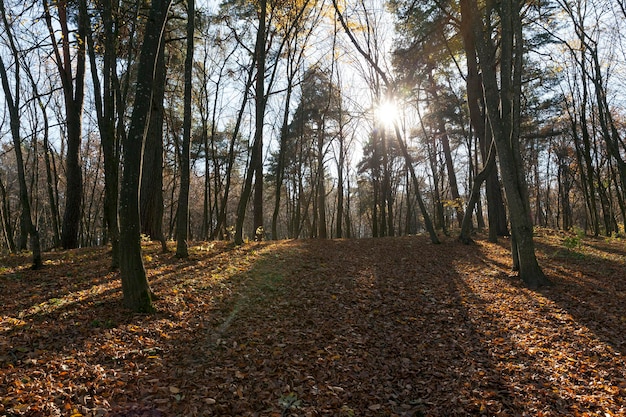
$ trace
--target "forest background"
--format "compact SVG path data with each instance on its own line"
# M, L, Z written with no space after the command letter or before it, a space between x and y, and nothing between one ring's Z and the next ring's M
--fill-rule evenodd
M491 240L513 233L513 264L529 287L548 283L536 262L532 240L532 225L610 236L623 232L626 213L625 109L621 93L624 87L624 3L603 1L377 1L343 2L322 0L258 1L227 1L217 4L155 0L150 3L103 0L20 2L0 0L0 73L4 111L0 123L0 199L3 251L32 250L34 268L41 265L41 252L112 243L112 267L121 269L126 306L150 311L150 293L141 256L141 239L177 240L176 256L186 257L189 240L231 239L240 244L249 239L382 237L427 232L434 244L441 234L458 233L468 243L472 228L488 228Z

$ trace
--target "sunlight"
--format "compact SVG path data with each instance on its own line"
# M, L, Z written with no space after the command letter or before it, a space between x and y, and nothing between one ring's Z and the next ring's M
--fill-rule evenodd
M389 128L393 128L394 124L398 121L400 114L400 110L395 100L391 99L386 99L375 107L374 112L376 120L380 123L385 127Z

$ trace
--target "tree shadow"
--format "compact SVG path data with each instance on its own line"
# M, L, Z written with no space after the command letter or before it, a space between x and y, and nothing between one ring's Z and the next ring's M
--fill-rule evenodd
M107 253L107 248L99 247L47 253L43 268L32 271L28 267L30 261L26 255L2 257L4 268L0 269L0 316L16 317L22 312L53 299L60 299L71 293L76 293L87 290L95 286L106 284L116 278L116 273L109 271L110 259Z
M626 264L619 247L615 247L619 242L608 243L597 239L585 240L584 246L575 251L568 251L554 244L543 243L537 246L543 253L549 254L544 261L556 286L540 290L541 294L554 302L567 312L582 326L586 327L600 339L609 344L623 355L626 355Z
M526 385L525 393L530 397L552 398L541 400L557 413L562 410L571 415L589 412L622 412L624 404L619 381L623 381L624 358L623 345L624 332L618 321L624 316L625 303L619 288L623 288L624 265L599 255L576 257L573 261L571 255L561 251L562 247L548 243L542 238L538 243L540 263L555 285L535 291L527 290L520 281L499 277L495 278L498 298L510 300L508 305L500 308L506 318L503 323L517 343L509 347L509 352L514 352L509 361L526 367L526 371L518 375L536 375L542 378L540 384L519 381L520 386ZM484 245L482 252L478 254L486 264L490 264L495 252L493 246ZM597 326L600 321L609 322L609 326ZM606 298L608 293L615 295L609 302ZM612 271L616 274L609 275L605 272Z
M119 283L89 295L87 281L80 284L84 297L22 317L23 323L0 329L0 349L11 347L14 357L0 363L0 395L11 407L29 401L19 391L63 407L77 405L91 411L101 409L114 415L292 415L323 414L339 416L362 415L511 415L595 411L592 398L607 400L605 411L615 411L619 396L599 384L623 370L623 361L598 348L617 333L576 332L589 317L569 312L578 299L600 309L599 299L585 298L597 282L566 281L561 275L576 271L558 263L551 264L558 285L540 292L531 292L509 276L505 249L480 243L470 248L459 243L428 244L424 237L368 240L290 241L247 245L243 247L196 249L186 261L147 250L146 264L152 289L158 295L156 315L136 315L122 309ZM50 305L50 297L43 292L35 296ZM585 379L599 385L583 386ZM618 271L619 265L603 264ZM95 283L104 278L91 276Z

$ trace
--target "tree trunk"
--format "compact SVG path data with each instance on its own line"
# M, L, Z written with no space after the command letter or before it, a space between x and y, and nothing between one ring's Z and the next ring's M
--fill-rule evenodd
M626 202L624 199L624 194L620 191L620 184L617 177L616 168L610 163L609 169L611 177L615 186L618 202L618 204L622 218L623 222L626 222ZM616 223L615 227L615 231L619 234L619 227ZM623 187L626 185L622 185L621 187ZM626 227L626 224L623 226Z
M495 167L495 155L496 151L494 146L491 146L487 160L485 165L475 178L472 187L469 200L467 206L461 226L461 231L458 239L465 244L469 244L472 240L470 235L471 229L471 219L474 208L480 197L480 190L482 185L494 169Z
M347 193L346 197L345 214L345 237L349 239L353 237L352 227L351 214L351 198L350 177L348 172L346 178L346 187Z
M203 195L203 220L202 233L203 239L208 239L210 235L210 230L214 222L214 217L219 217L220 203L220 194L224 187L221 176L221 162L216 148L217 126L218 109L219 97L224 70L228 61L226 58L220 68L217 82L215 82L215 88L213 104L211 114L211 121L210 144L207 132L208 118L202 115L202 127L203 145L205 152L205 175ZM209 153L210 153L213 165L213 190L211 190L210 179ZM208 82L208 75L205 68L202 73L204 80L203 90L207 89L206 84ZM226 231L219 231L219 223L214 230L223 237ZM208 102L208 91L206 91L207 104ZM230 177L230 173L226 172L225 176ZM224 189L224 194L228 191Z
M221 230L225 230L226 226L226 212L231 185L231 181L235 158L235 146L238 137L246 106L248 96L248 92L252 85L254 72L254 66L255 58L250 66L241 105L239 110L229 145L228 160L226 171L226 178L224 188L224 193L222 197L216 226L212 234L212 239L219 235Z
M265 72L266 52L265 48L266 26L267 0L260 0L260 7L259 27L257 35L257 42L256 47L257 61L256 99L255 122L255 141L253 150L254 156L251 161L254 166L255 181L253 207L253 227L256 240L262 240L264 235L263 224L264 226L263 195L264 188L263 179L263 136L265 109L266 104L265 87Z
M324 154L325 122L323 117L322 120L318 121L317 142L317 211L318 215L317 217L318 221L317 226L317 237L323 239L328 239L327 231L326 208L325 170L324 163Z
M382 157L383 169L383 173L382 190L381 194L382 198L382 204L384 205L386 213L382 220L384 229L383 235L388 236L394 236L393 201L393 196L391 180L391 170L389 158L389 154L386 131L383 127L381 137L381 142L383 153Z
M181 179L178 206L177 225L176 229L177 243L176 257L181 258L188 258L188 252L189 208L190 168L190 149L192 117L191 111L192 91L193 46L194 44L194 31L195 27L194 22L195 9L194 0L187 0L187 44L184 68L184 109L183 132L181 159Z
M443 209L443 205L441 201L441 193L439 187L439 182L440 178L437 161L436 152L436 139L433 137L432 143L427 143L427 149L433 181L433 187L432 196L434 219L434 225L435 229L441 229L445 235L448 235ZM426 136L426 130L422 124L422 129Z
M397 141L400 147L412 179L416 197L424 222L426 230L428 231L432 244L439 244L440 242L437 235L425 205L420 191L419 184L413 165L413 161L409 153L398 126L396 122L394 126Z
M595 175L595 170L593 164L591 140L586 118L586 98L585 103L582 107L581 132L583 147L583 155L585 162L585 166L587 170L587 184L589 191L588 197L589 199L590 211L592 214L592 223L594 232L594 236L598 236L600 232L599 214L596 202L596 194L597 192L594 179Z
M264 78L266 53L265 48L265 30L267 10L267 0L261 0L260 5L259 26L257 34L255 50L257 72L255 93L256 99L255 122L255 133L253 145L251 150L250 163L246 175L244 187L238 204L235 235L235 243L239 245L243 244L243 230L247 205L251 195L253 178L255 182L255 189L253 223L254 234L256 238L262 238L263 216L263 157L262 159L264 118L265 108L265 82Z
M582 119L585 112L582 108L586 108L581 103L581 130L583 138L578 133L578 123L575 113L569 113L574 145L575 145L577 162L580 168L580 180L587 210L594 236L599 236L599 224L596 201L596 192L593 178L594 174L593 163L589 150L589 144L588 139L585 145L584 134L586 128L582 125L586 122ZM581 139L583 143L581 149Z
M513 0L504 0L501 9L501 27L500 57L496 52L495 45L485 32L481 22L475 20L473 26L478 54L482 68L486 106L497 149L503 181L508 202L514 243L512 253L514 260L519 260L519 275L528 287L535 288L549 283L538 263L535 255L532 226L520 159L518 143L519 118L515 113L519 111L515 95L521 87L520 81L522 40L519 10L512 4ZM496 61L499 57L500 65L500 84L496 79ZM476 2L472 2L472 11L476 16L480 16Z
M111 262L111 269L119 269L119 224L118 211L119 189L119 138L116 133L115 122L115 115L116 109L115 96L117 88L115 81L117 77L116 67L117 45L117 37L113 17L118 11L118 0L104 0L103 5L103 19L105 35L104 68L103 115L105 126L105 134L101 137L104 161L104 179L105 183L104 198L104 212L108 234L112 249Z
M602 210L602 214L604 225L604 232L605 236L610 236L613 229L612 225L614 224L611 205L608 196L608 192L607 188L603 185L601 173L599 170L597 173L597 181L598 185L597 188L601 206Z
M94 43L93 34L88 26L87 40L91 71L94 88L94 97L101 140L102 151L104 158L104 217L107 229L107 235L110 240L112 248L111 269L117 269L119 265L119 225L117 211L119 184L118 174L119 166L118 144L115 129L115 95L114 76L116 56L116 37L113 20L113 10L118 8L109 0L105 0L102 4L102 15L104 30L104 40L105 46L103 64L103 86L101 86L97 69L96 52ZM80 5L83 13L87 15L87 5L85 0L81 0Z
M436 123L438 132L438 137L442 147L451 196L454 201L453 205L456 213L457 221L460 228L462 224L463 214L462 202L458 188L456 175L452 158L450 143L444 119L439 112ZM428 75L430 86L430 92L433 98L435 105L438 105L439 101L438 87L435 82L431 71Z
M453 207L454 207L459 228L461 225L464 214L461 197L459 192L451 151L449 139L443 120L439 119L439 125L440 139L444 156L447 175L448 175L448 182L450 186L450 190L453 201Z
M53 48L57 69L59 73L62 85L66 115L67 141L66 166L66 181L65 204L61 237L61 246L66 249L79 247L79 235L83 186L82 171L80 163L80 152L82 136L82 119L84 92L86 41L88 18L86 14L86 7L79 8L78 19L78 39L75 56L75 61L72 60L71 52L68 10L67 0L61 0L56 3L61 34L61 53L57 47ZM48 2L44 0L45 16L51 41L56 45L57 41ZM72 75L72 69L76 67L76 73Z
M338 136L339 156L337 162L337 173L338 177L337 180L338 184L337 195L337 213L336 236L338 238L342 238L343 236L344 208L344 176L345 154L345 140L343 130L343 123L340 116L340 131Z
M158 54L160 41L170 5L171 0L153 0L145 31L145 35L139 59L135 98L129 129L123 148L123 170L120 197L120 268L125 306L133 311L144 312L153 312L151 293L142 260L140 230L139 191L141 173L142 153L150 110L155 64Z
M11 253L17 253L17 248L13 236L13 230L11 222L11 214L9 201L7 197L6 189L0 177L0 197L2 204L0 208L0 212L2 216L2 222L4 238Z
M54 191L57 177L53 175L50 157L49 132L49 120L46 111L46 105L43 101L36 82L29 67L24 67L26 74L30 82L38 105L41 111L41 116L43 120L43 151L46 176L46 188L50 209L50 214L52 226L52 233L53 247L57 248L60 247L60 234L58 205L58 201Z
M597 48L590 48L593 60L594 76L592 80L598 104L598 113L601 131L605 142L608 149L615 160L620 180L621 180L622 195L626 197L626 163L621 155L626 149L615 124L613 118L607 98L602 75L602 66L599 60Z
M167 74L165 59L165 39L161 37L154 74L153 91L151 101L149 119L143 157L142 174L140 188L140 206L141 232L150 237L151 240L160 242L164 253L167 249L163 227L164 199L163 192L163 131L165 86Z
M22 209L20 219L22 233L26 232L30 237L31 249L33 254L32 261L32 269L39 269L42 265L41 252L39 238L39 234L32 220L32 216L22 151L20 133L20 70L19 53L11 32L9 23L7 19L4 1L0 0L0 13L2 16L2 22L5 28L14 64L14 75L15 97L11 90L7 72L2 58L0 55L0 79L2 86L5 100L9 113L9 118L11 134L15 153L19 186L19 198ZM18 246L19 249L26 244L26 239L23 235L20 240L22 241Z
M476 52L476 36L473 29L479 16L472 13L470 0L460 0L461 22L460 27L467 59L468 74L466 80L470 121L479 140L483 166L487 166L487 162L492 141L492 134L490 126L486 122L486 115L482 79L482 75L479 70ZM497 241L498 236L508 236L508 228L506 214L497 170L493 169L486 177L486 190L489 230L489 239L492 243Z
M276 176L275 191L274 210L272 215L271 234L273 240L278 240L278 227L277 227L281 198L285 167L285 156L287 144L287 140L289 121L291 95L293 88L293 78L296 73L288 73L288 81L284 107L283 110L283 119L281 127L279 148L277 157Z

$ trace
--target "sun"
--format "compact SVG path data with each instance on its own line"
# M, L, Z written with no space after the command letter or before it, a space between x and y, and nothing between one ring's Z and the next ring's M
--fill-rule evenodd
M400 112L397 103L393 100L386 99L378 104L374 109L374 113L376 120L384 126L390 128L392 128L397 121L398 121Z

